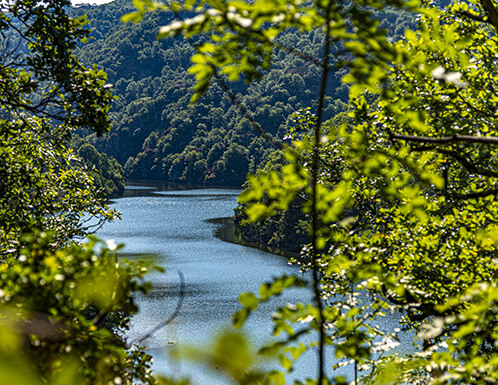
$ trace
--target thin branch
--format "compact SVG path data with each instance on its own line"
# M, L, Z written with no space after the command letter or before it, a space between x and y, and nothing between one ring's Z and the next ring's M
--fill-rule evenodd
M163 322L156 326L140 339L136 339L131 343L136 344L140 344L150 337L159 330L170 323L179 315L182 308L185 294L185 287L184 276L182 272L178 270L178 274L180 279L180 289L179 298L174 313L167 319Z
M460 99L468 108L473 110L479 114L486 116L494 120L496 117L495 113L497 109L493 108L493 112L490 112L482 110L476 107L475 104L470 103L470 101L466 97L461 95L461 92L460 92L458 87L454 86L456 93ZM491 90L494 94L493 90Z
M484 16L474 14L468 11L462 11L464 10L457 12L457 15L459 15L473 20L479 22L487 22L487 20L484 20Z
M482 5L486 12L488 17L489 23L494 26L495 30L498 31L498 14L491 0L480 0L481 5Z
M493 189L491 190L484 190L482 191L463 194L459 193L452 193L451 196L457 199L462 200L474 199L483 198L494 195L498 195L498 189Z
M292 54L307 61L312 63L321 68L324 66L323 61L319 58L313 57L304 53L301 51L291 47L288 47L284 45L277 42L272 42L272 45L276 48L281 50Z
M316 125L314 134L313 153L311 172L312 176L311 180L312 196L312 240L313 282L314 298L318 309L319 325L319 344L318 357L319 363L317 384L321 385L325 383L325 373L324 369L325 361L325 327L324 306L321 297L320 282L318 262L319 256L317 248L317 241L319 229L319 222L317 206L318 202L317 191L319 175L320 161L321 126L323 118L323 113L325 101L329 68L329 60L331 41L331 26L329 14L333 3L334 2L330 1L326 10L326 31L324 45L322 74L319 97L318 101Z
M439 138L435 137L420 136L412 135L397 134L390 132L389 137L396 140L404 140L410 142L422 143L441 144L468 143L480 144L493 145L498 145L498 137L485 137L469 135L464 135L454 134L450 136L442 137Z
M418 152L423 151L435 151L444 155L451 157L457 161L470 173L481 175L481 176L494 177L498 178L498 172L492 170L486 169L475 164L470 160L463 155L457 152L443 149L431 146L422 146L413 148L413 150Z
M264 139L271 144L282 151L286 146L282 141L276 139L264 130L261 126L255 119L253 115L244 105L237 97L221 76L216 68L214 68L214 75L222 89L225 92L232 102L249 122L254 130ZM191 38L186 38L187 42L195 49L196 47ZM178 13L175 13L176 18L181 21L181 19Z

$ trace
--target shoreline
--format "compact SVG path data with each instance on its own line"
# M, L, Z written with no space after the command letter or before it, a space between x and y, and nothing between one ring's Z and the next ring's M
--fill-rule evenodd
M225 217L223 218L215 218L207 220L206 222L221 225L216 228L214 236L223 241L254 248L282 257L289 259L293 258L301 261L299 252L295 252L285 249L272 247L258 242L249 240L244 238L237 229L234 222L234 217Z

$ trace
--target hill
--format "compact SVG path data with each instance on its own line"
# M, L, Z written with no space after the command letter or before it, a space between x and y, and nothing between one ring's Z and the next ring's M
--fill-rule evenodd
M88 138L97 149L114 157L124 166L128 178L143 178L217 185L242 185L248 172L253 173L263 166L273 148L260 137L240 114L219 85L212 86L198 103L193 106L189 104L193 79L187 72L194 49L192 43L183 38L156 40L156 34L160 27L171 21L174 15L164 13L148 15L145 20L137 24L123 24L119 20L122 15L133 10L131 0L117 0L112 3L96 7L80 7L74 10L77 14L86 13L89 19L93 40L78 48L77 55L85 65L96 64L108 73L108 80L119 98L111 109L112 132L102 138ZM238 99L253 111L255 119L265 131L277 138L283 138L287 131L287 125L290 115L301 108L314 107L319 84L318 79L319 72L312 60L320 56L322 33L318 31L299 33L290 31L278 43L301 53L301 58L282 50L274 57L274 65L261 82L247 85L243 81L230 84ZM329 83L329 96L327 101L326 118L330 118L342 109L347 96L347 88L339 82L345 71L338 70ZM383 18L383 26L392 27L393 34L400 32L409 21L404 15L387 10Z

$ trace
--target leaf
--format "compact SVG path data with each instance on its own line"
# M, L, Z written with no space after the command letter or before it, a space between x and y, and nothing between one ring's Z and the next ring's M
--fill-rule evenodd
M250 309L248 310L253 310L257 309L258 305L258 300L256 296L252 293L248 292L244 293L239 294L239 301L244 307Z
M249 316L251 312L251 310L247 308L243 308L234 313L232 317L232 323L234 328L239 329L242 327Z
M258 202L259 203L253 203L248 206L245 210L246 215L248 216L249 220L253 222L257 222L270 215L275 211L263 204Z
M143 18L143 14L139 12L133 12L125 14L120 18L121 22L126 23L131 22L136 23L140 22Z

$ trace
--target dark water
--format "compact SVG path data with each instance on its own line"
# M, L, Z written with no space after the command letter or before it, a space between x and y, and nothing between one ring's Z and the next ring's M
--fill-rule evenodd
M227 384L223 378L189 362L174 362L168 355L172 347L184 345L205 344L220 330L231 327L231 315L240 308L237 295L245 291L257 291L261 283L269 281L272 277L297 273L299 269L289 265L286 258L221 240L214 235L221 227L209 219L232 216L239 190L205 189L170 191L134 185L128 187L125 198L116 200L112 206L122 213L122 220L104 226L98 234L102 238L126 244L125 251L130 258L143 257L150 253L156 263L166 268L166 274L154 273L149 277L155 287L147 296L137 299L141 310L133 319L129 337L131 341L139 339L171 316L174 312L180 297L179 271L184 275L184 293L181 313L170 323L156 332L143 343L150 348L149 352L154 356L154 371L176 377L189 376L198 384ZM311 301L311 292L294 289L268 303L251 316L245 327L245 331L256 345L260 345L269 339L272 327L271 314L280 304ZM304 379L315 374L314 354L309 353L300 360L292 377ZM341 374L352 380L351 368Z

